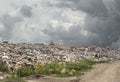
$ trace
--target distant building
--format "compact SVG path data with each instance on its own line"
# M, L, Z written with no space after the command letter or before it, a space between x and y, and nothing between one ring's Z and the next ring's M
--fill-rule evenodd
M53 41L50 41L49 45L55 45Z
M8 41L3 41L3 43L8 43Z

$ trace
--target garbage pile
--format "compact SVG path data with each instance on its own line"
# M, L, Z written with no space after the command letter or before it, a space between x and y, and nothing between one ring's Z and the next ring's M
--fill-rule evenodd
M93 59L98 61L105 60L103 61L114 60L119 60L120 58L120 50L116 50L108 48L101 47L97 46L83 47L63 46L65 45L53 45L55 44L50 45L38 44L20 43L13 43L1 42L0 45L0 58L3 62L3 63L7 64L9 68L15 67L14 68L16 69L24 65L34 65L36 63L42 63L42 64L46 63L50 63L57 60L71 62L77 61L81 59Z

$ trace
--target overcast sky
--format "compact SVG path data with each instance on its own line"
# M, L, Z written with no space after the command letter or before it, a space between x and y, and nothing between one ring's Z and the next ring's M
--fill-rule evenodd
M36 43L40 42L47 43L51 41L52 40L57 43L60 43L69 45L83 45L87 46L92 45L98 45L109 46L113 47L118 48L120 47L120 0L0 0L0 40L2 41L19 42L29 42Z

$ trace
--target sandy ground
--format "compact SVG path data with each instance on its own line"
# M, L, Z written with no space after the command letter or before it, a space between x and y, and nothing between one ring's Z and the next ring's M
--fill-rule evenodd
M107 63L95 65L92 70L88 72L84 75L79 78L77 77L62 78L49 77L45 77L33 78L29 80L26 81L29 82L120 82L120 61L117 61L109 64Z

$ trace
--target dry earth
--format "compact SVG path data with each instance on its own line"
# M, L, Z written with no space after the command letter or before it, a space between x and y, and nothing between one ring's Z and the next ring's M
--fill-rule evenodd
M120 61L115 61L117 62L107 63L95 65L93 69L89 72L88 72L84 75L79 78L75 77L63 78L47 77L40 77L36 79L37 78L32 78L31 80L27 80L27 82L120 82Z

